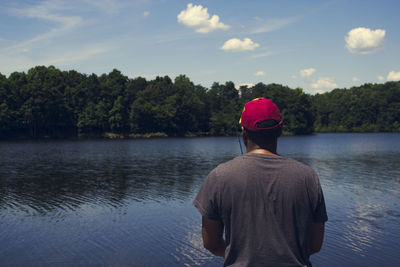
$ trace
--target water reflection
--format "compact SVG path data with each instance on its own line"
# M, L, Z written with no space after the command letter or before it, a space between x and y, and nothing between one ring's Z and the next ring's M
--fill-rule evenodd
M83 204L106 205L117 208L127 200L143 201L152 200L161 202L175 199L186 201L191 196L194 181L200 181L209 170L224 159L219 155L206 157L197 151L190 153L194 148L189 146L179 152L173 144L169 143L170 150L167 145L154 142L98 142L68 142L17 144L3 145L0 157L0 179L1 189L0 208L19 209L25 212L42 214L48 212L55 212L65 209L73 210Z
M202 248L200 224L200 216L190 203L204 178L213 167L240 154L237 138L204 138L182 139L96 141L68 142L70 141L0 143L0 262L12 265L77 265L192 266L216 266L222 263ZM324 190L329 218L323 250L311 259L316 266L352 266L355 262L360 266L373 266L381 263L382 259L390 266L400 265L397 255L400 245L400 170L399 166L400 148L400 135L387 134L379 135L326 135L281 138L279 154L295 158L313 167L318 173Z
M282 154L296 158L314 168L320 177L326 199L329 219L327 226L325 244L322 252L313 257L313 262L318 266L373 266L381 263L379 259L386 258L388 266L398 266L400 261L395 250L399 248L400 233L399 235L400 221L394 211L399 210L400 174L399 162L400 150L399 135L388 134L383 138L379 138L380 134L364 135L338 135L322 135L314 137L299 137L289 140L284 144Z
M223 262L222 258L217 258L203 248L203 244L201 234L201 220L199 216L195 216L195 217L185 221L185 226L182 225L185 229L180 241L176 245L176 250L172 254L175 259L183 266L222 266Z

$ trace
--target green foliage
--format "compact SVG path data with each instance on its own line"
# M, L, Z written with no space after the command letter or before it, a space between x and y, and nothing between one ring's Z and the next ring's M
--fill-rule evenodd
M123 102L123 98L122 96L118 96L118 97L114 102L113 107L109 112L109 117L108 121L110 126L111 131L117 133L121 133L126 129L127 121L126 109Z
M400 122L400 82L388 82L384 84L366 84L362 86L349 89L336 89L328 93L312 96L311 100L316 111L316 116L315 125L316 131L325 132L399 132L398 126Z
M131 134L130 133L129 138L137 139L142 138L162 138L167 137L169 136L164 133L160 132L156 132L156 133L137 134Z
M239 93L235 88L233 82L227 82L223 85L216 83L213 84L209 93L210 108L211 110L209 122L210 131L211 135L233 135L237 132L239 127L238 123L240 116Z
M238 121L243 107L246 102L258 97L267 97L277 104L285 118L284 134L310 134L315 130L319 132L345 132L352 131L361 132L400 132L400 82L388 82L384 84L367 84L349 89L336 89L328 93L312 96L304 93L301 88L292 89L278 84L265 84L259 83L251 87L242 86L238 91L232 81L224 84L214 83L210 89L194 84L186 75L179 75L173 81L167 76L148 81L141 77L131 79L125 76L118 70L114 69L110 73L99 76L82 74L75 71L61 71L53 66L37 66L26 72L15 72L7 77L0 74L0 137L60 137L93 136L109 138L140 138L174 136L219 135L235 135L239 129Z

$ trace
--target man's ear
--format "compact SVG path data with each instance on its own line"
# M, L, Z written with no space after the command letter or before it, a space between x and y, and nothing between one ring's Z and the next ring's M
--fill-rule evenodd
M282 127L280 127L279 130L277 137L280 137L281 136L283 132Z
M247 133L244 127L242 125L241 127L242 131L242 135L243 141L246 147L247 147L247 142L248 140Z

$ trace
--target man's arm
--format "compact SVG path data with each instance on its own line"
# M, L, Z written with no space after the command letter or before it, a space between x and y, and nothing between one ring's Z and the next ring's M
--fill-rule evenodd
M210 252L216 256L219 256L224 257L225 253L225 242L223 238L223 234L224 226L222 222L218 220L213 220L206 218L208 217L203 216L202 219L202 235L204 248L205 248L210 251Z
M324 237L324 222L320 223L313 223L312 226L310 239L309 254L310 255L319 252L322 246L323 241Z

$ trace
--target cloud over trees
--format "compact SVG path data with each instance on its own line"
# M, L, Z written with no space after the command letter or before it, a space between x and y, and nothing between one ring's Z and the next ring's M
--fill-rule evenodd
M256 76L265 76L265 72L263 71L258 71L253 74Z
M315 82L311 84L311 86L313 89L322 90L328 90L333 89L338 87L338 86L335 82L333 78L327 77L324 77L320 78Z
M315 73L316 70L313 68L307 68L309 69L304 69L300 71L301 78L302 77L309 77L314 73Z
M400 72L392 71L387 75L387 81L399 81L400 79Z
M232 38L225 42L221 48L222 50L229 51L251 51L259 47L259 44L254 42L249 38L245 38L242 40L241 40L237 38Z
M374 52L378 49L382 47L384 38L387 31L381 29L373 30L368 28L360 27L350 30L345 38L346 43L346 47L351 53L362 54L368 54Z

